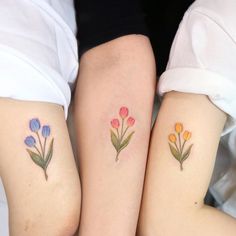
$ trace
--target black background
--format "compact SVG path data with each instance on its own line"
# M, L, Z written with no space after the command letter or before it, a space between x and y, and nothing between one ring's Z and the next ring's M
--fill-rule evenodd
M193 2L193 0L175 0L169 1L147 0L142 0L142 5L146 15L146 19L150 32L150 37L154 52L156 57L157 65L157 70L159 75L164 71L168 60L169 53L171 46L173 40L179 24L184 14L187 9Z
M174 36L178 28L178 26L184 14L188 7L192 4L193 0L169 0L164 1L158 0L135 0L141 2L142 7L144 12L146 16L146 22L149 29L151 41L155 55L157 64L157 71L159 75L164 71L168 60L169 53ZM99 4L98 0L91 0L86 3L86 0L76 0L74 1L77 13L80 5L82 1L84 1L84 5L88 5L94 3L95 7ZM123 0L119 2L123 7L127 7L126 5L132 4L133 0L128 3L129 0ZM104 1L99 2L103 6L108 0ZM118 0L109 0L111 1L120 1ZM77 14L77 22L79 17ZM106 10L109 11L109 9Z

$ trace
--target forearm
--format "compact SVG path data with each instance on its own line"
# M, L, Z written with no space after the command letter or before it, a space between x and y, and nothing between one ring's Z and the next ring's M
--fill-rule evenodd
M209 183L214 165L216 153L221 132L225 123L226 115L212 104L205 95L201 95L187 94L175 92L171 92L166 94L157 119L153 132L150 150L150 154L145 185L145 189L141 216L140 220L139 231L139 236L178 235L226 235L234 235L236 228L236 221L232 218L212 208L206 207L203 202ZM174 156L170 149L170 144L182 154ZM175 127L175 123L182 123L183 129L179 124L180 138L180 142ZM187 150L190 150L188 157L184 161L183 157ZM186 135L185 131L189 131L191 135ZM187 140L183 148L184 139ZM175 138L169 134L174 134Z
M95 48L83 55L80 66L80 71L76 96L76 109L75 114L76 120L80 167L82 182L83 201L82 202L82 214L79 235L83 236L92 235L105 235L130 236L135 234L141 198L151 124L151 118L153 101L155 86L155 65L149 41L146 37L133 35L120 38ZM128 145L123 149L120 148L122 141L118 146L116 151L111 139L111 129L115 134L119 140L123 140L134 131ZM122 128L122 120L119 114L120 107L127 107L129 111L129 115L124 119ZM129 116L135 118L135 123L129 123L130 126L124 134L127 124ZM119 120L119 124L111 124L111 121L115 118ZM119 126L117 130L115 125Z

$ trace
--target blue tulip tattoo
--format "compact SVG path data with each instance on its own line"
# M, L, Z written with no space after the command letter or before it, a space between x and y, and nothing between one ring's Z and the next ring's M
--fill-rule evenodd
M46 150L47 148L47 139L49 138L51 131L50 126L46 125L43 126L41 132L41 136L40 138L40 136L39 131L40 133L41 125L39 119L35 118L30 120L29 125L30 130L34 133L36 137L35 137L31 135L26 137L24 141L25 145L30 147L26 149L31 158L34 163L43 169L45 178L48 181L47 168L52 158L53 154L53 150L54 138L52 138L49 144L48 150ZM31 151L33 150L29 148L34 148L35 150L36 151ZM37 146L37 142L38 141L39 147ZM43 143L41 139L41 138L43 138ZM36 140L37 137L37 141L36 141Z

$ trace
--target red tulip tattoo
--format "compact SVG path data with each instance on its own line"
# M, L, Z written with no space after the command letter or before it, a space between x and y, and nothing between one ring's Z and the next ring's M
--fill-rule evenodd
M127 107L121 107L119 111L119 114L121 118L121 126L119 119L115 118L111 120L111 125L113 129L111 129L111 141L113 145L117 152L115 160L117 162L119 159L119 155L122 150L128 145L135 131L133 131L126 135L127 132L129 128L133 126L135 124L135 120L132 116L128 117L129 113L129 111ZM125 121L126 119L126 123ZM126 124L126 128L125 126ZM114 131L115 129L115 133Z

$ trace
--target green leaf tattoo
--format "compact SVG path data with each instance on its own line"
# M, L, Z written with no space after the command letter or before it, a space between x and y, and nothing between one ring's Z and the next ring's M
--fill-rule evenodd
M111 120L111 125L114 130L110 129L111 139L112 144L117 152L115 160L117 162L119 159L119 155L122 150L128 145L135 131L133 131L129 134L126 137L126 134L129 128L133 126L135 122L135 120L132 116L128 117L129 111L127 107L121 107L119 113L119 114L121 118L121 126L120 124L120 120L116 118ZM126 127L124 127L125 125L125 121L126 123Z
M43 169L45 178L48 181L47 168L52 158L53 154L53 150L54 138L51 139L48 150L47 149L47 140L49 138L51 131L50 126L46 125L45 125L41 128L41 126L39 119L35 118L30 120L29 125L30 130L35 134L36 138L32 135L28 136L25 138L24 142L28 147L36 149L33 152L32 150L27 148L26 150L34 163ZM38 139L39 147L40 148L38 148L36 139ZM45 139L44 140L43 145L42 143L41 138ZM39 134L40 128L41 130L41 136ZM47 151L47 153L46 154L46 149Z
M168 136L168 138L171 143L169 143L169 145L171 153L174 157L180 164L180 169L182 172L183 168L183 162L189 157L193 144L191 144L184 152L185 145L187 141L191 138L191 132L187 131L187 130L183 132L183 124L181 123L176 123L175 126L175 130L176 134L172 133Z
M135 132L136 131L132 131L128 136L120 145L120 150L124 149L129 143L132 136Z
M26 149L34 163L42 168L44 168L44 161L41 156L34 152L29 149Z
M112 143L118 153L119 150L119 140L115 133L111 130L110 129L111 133L111 139Z

